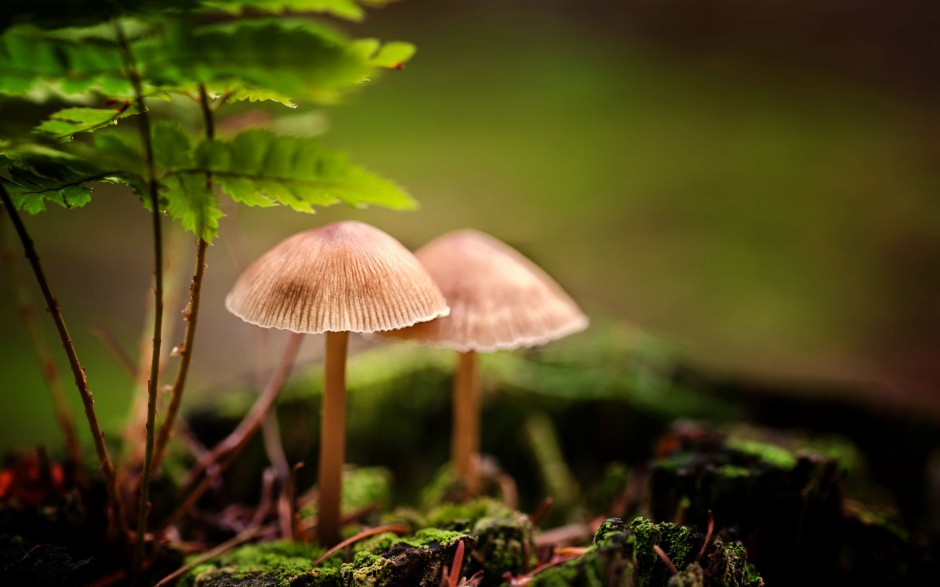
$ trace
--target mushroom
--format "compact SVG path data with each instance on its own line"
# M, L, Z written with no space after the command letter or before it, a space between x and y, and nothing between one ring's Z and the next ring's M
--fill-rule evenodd
M471 230L461 230L439 237L416 252L417 257L440 287L451 309L449 316L383 334L394 337L415 340L431 345L458 350L453 402L454 428L452 442L452 463L455 474L470 495L476 492L478 483L477 454L479 447L479 385L477 376L476 353L536 346L585 329L589 320L575 303L552 278L517 251L490 236Z
M297 333L326 333L326 344L319 475L318 539L329 547L338 542L342 475L345 447L345 367L349 332L368 333L402 328L447 315L449 310L442 293L414 255L395 239L376 228L360 222L345 221L302 232L286 239L267 252L241 274L225 301L227 309L247 322L267 328L285 329Z

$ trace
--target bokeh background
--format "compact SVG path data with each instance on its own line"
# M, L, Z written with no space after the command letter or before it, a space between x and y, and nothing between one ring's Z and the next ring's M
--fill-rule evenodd
M404 70L387 74L337 107L296 112L282 125L300 132L328 131L324 143L348 151L356 161L403 184L423 205L417 212L331 208L309 217L280 209L230 209L211 251L189 401L200 402L252 371L253 329L225 311L222 304L239 266L293 232L349 217L376 224L413 248L448 230L470 226L491 233L528 254L572 293L594 320L586 338L613 326L664 339L680 359L710 372L837 391L860 403L934 418L940 404L940 176L937 114L940 10L929 0L907 2L776 0L762 2L670 0L620 2L592 0L410 0L375 11L350 34L413 41L420 51ZM54 210L26 219L70 325L106 428L116 430L124 420L136 384L100 341L113 338L133 358L146 317L151 258L148 215L134 198L118 190L102 193L83 210ZM0 448L28 448L38 443L57 444L57 434L39 369L5 275L0 283ZM189 237L169 232L176 293L184 297L192 262ZM63 360L63 376L76 415L81 409ZM313 336L305 344L308 360L315 361L320 346ZM50 324L43 320L51 346L58 351Z

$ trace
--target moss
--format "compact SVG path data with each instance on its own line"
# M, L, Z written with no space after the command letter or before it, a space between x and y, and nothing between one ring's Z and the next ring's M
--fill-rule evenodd
M592 547L602 546L610 540L612 535L619 533L625 533L629 531L628 525L621 518L611 518L602 522L595 533L592 542Z
M669 578L668 587L705 587L705 578L704 571L698 563L694 562L684 570Z
M428 525L440 528L468 531L481 519L485 517L512 517L515 511L503 504L490 498L480 498L462 503L446 503L438 506L427 513Z
M351 563L344 564L340 572L344 587L437 587L441 578L444 566L452 564L459 542L468 543L463 556L468 557L473 545L473 539L465 534L434 529L425 529L406 539L398 540L382 553L358 552Z
M180 584L201 587L230 584L262 584L274 587L286 587L299 584L320 585L338 585L338 569L326 567L313 568L313 563L323 551L307 544L290 542L269 542L240 547L198 566L189 572Z
M408 526L412 534L420 529L429 525L424 515L412 508L398 507L391 511L380 515L380 525L401 524Z
M392 476L390 470L380 467L366 467L362 468L348 467L344 470L342 493L342 513L349 513L355 512L374 504L387 505L391 502L391 486ZM315 516L317 512L315 501L303 508L300 513L302 518Z
M388 469L381 467L366 467L348 470L344 477L342 500L344 511L355 511L376 503L386 506L390 504L391 498L391 487L392 475Z
M653 463L650 478L650 513L657 519L674 519L680 515L691 527L706 528L710 509L722 528L736 528L737 535L753 547L752 559L771 584L792 584L801 581L804 574L794 560L821 569L820 577L833 578L839 550L839 534L842 523L843 476L836 461L815 455L803 454L797 456L783 448L750 440L737 439L724 444L713 441L687 444L665 461L658 460ZM686 464L680 468L674 467L677 459L684 459Z
M431 528L425 528L416 533L410 538L401 540L402 543L421 548L429 548L438 545L454 544L461 539L466 538L466 534L461 532Z
M535 575L529 587L633 587L635 574L634 553L635 540L622 520L614 518L605 521L595 534L593 544L584 555L579 558L545 570Z
M484 584L497 584L505 573L518 574L528 571L536 565L535 548L533 537L534 531L530 520L526 515L513 511L510 515L490 516L479 519L474 525L471 535L476 539L476 547L474 551L474 559L480 562L480 567L484 572Z
M359 587L380 587L394 584L396 567L393 562L380 556L364 552L359 552L351 564L344 565L341 571L344 585Z
M707 580L707 585L719 587L759 587L763 585L763 581L754 568L748 564L748 555L746 549L739 542L732 542L726 543L719 538L715 538L708 548L700 562Z
M734 465L724 465L719 467L717 471L720 476L731 479L748 476L750 472L746 468Z
M744 439L729 439L727 446L742 453L756 457L765 462L781 469L790 470L794 468L797 462L797 457L790 451L777 445L765 443Z
M645 518L637 518L630 523L630 528L636 542L635 553L638 577L638 587L648 587L654 585L665 585L671 573L668 568L652 548L657 545L662 549L677 568L683 569L693 562L702 545L704 538L700 535L694 534L689 528L666 522L657 524Z
M421 492L421 504L425 510L432 510L445 504L454 504L460 502L468 495L465 484L454 475L451 466L447 464L439 468L425 488Z
M619 462L609 464L599 482L595 483L589 493L588 506L593 512L608 512L613 504L624 492L630 477L630 472L627 466Z
M354 554L365 553L377 554L388 550L401 539L394 533L386 532L377 535L353 544L352 551Z

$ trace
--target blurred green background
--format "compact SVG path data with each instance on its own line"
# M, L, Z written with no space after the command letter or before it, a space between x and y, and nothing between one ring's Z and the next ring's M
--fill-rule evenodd
M859 401L935 410L940 403L940 204L936 118L937 16L926 1L886 7L878 3L732 2L474 1L409 0L371 13L351 34L414 41L420 51L404 70L388 73L343 104L320 111L269 111L294 116L281 124L300 133L330 127L324 143L350 152L354 160L405 185L423 205L416 213L332 208L310 217L279 209L230 209L211 251L189 400L193 402L251 375L253 328L226 313L221 304L237 273L233 256L251 259L295 231L350 217L375 224L414 248L451 229L472 227L491 233L531 256L580 301L595 323L584 339L612 324L628 324L667 339L687 361L715 370L773 380L838 382L860 390ZM133 357L145 317L150 269L149 218L134 198L115 189L80 210L55 210L27 220L77 343L105 426L116 431L125 415L135 385L92 332L114 336ZM5 276L0 284L0 394L0 447L58 442L39 368ZM188 236L174 235L171 272L178 272L177 295L184 296L192 263ZM62 360L63 379L77 415L81 408ZM316 360L320 343L312 336L305 346L309 360ZM61 358L49 320L42 319L57 358Z

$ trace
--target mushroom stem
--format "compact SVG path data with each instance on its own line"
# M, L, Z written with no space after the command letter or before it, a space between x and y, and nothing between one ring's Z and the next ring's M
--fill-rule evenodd
M452 448L452 458L455 475L464 483L468 495L474 495L478 487L478 459L477 455L479 448L479 415L480 411L476 353L472 351L458 352L458 360L455 377L453 404L454 430Z
M345 375L348 340L348 332L326 332L325 378L322 413L319 477L318 538L321 545L329 547L338 543L340 539L340 513L342 486L342 470L344 462L345 444L345 414L346 394Z

